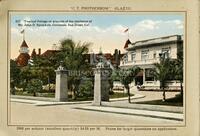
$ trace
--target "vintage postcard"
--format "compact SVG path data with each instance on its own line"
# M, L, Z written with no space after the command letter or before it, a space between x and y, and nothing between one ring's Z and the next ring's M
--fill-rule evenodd
M192 6L195 0L188 5L188 1L182 2L177 6L178 1L168 2L163 6L161 0L155 5L145 1L138 3L129 1L125 3L109 1L107 6L98 2L93 5L89 3L62 1L43 1L36 3L32 0L25 1L19 0L13 3L9 0L2 0L1 5L1 21L2 53L1 64L2 74L1 119L0 135L101 135L125 135L142 136L169 135L186 136L190 135L197 136L199 132L199 48L198 19L193 17L198 17L198 7ZM143 2L149 5L142 5Z

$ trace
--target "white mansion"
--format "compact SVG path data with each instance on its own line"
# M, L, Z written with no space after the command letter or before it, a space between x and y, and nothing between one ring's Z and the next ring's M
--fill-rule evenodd
M183 36L181 35L172 35L170 36L162 37L151 39L139 41L132 43L128 39L126 42L124 48L126 51L120 62L120 67L123 68L128 68L133 66L137 66L144 70L139 73L138 73L135 84L140 84L145 89L158 89L159 87L159 81L155 81L154 77L150 74L151 69L154 68L154 63L159 63L161 54L165 54L165 57L169 57L173 59L177 59L177 53L180 48L183 48ZM169 89L178 90L180 89L180 83L177 81L169 81L168 83Z

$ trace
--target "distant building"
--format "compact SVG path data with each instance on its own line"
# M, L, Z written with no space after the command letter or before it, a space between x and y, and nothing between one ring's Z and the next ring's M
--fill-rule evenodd
M43 57L49 58L54 55L55 55L61 51L59 50L46 50L45 52L41 53L41 48L38 49L38 53L37 54L36 49L33 49L31 55L29 55L29 48L27 44L24 40L21 46L20 47L20 53L16 60L17 60L17 64L22 67L27 65L32 62L32 60L33 58L38 56ZM111 67L113 69L119 66L120 64L120 59L122 58L123 54L120 53L120 50L115 49L114 54L108 53L103 53L103 60L107 62ZM92 66L96 66L97 62L98 64L99 57L99 53L87 53L89 54L84 54L85 60L89 62Z
M33 50L30 57L31 57L31 59L37 56L40 56L41 54L41 48L38 49L38 54L37 54L35 49L33 49Z
M24 39L20 47L19 53L20 53L16 60L17 64L17 65L22 67L27 65L30 58L29 52L29 48L25 40Z
M40 55L40 56L45 57L50 57L54 55L55 55L61 51L59 50L46 50L45 52Z
M120 63L120 59L122 58L123 54L120 53L120 50L116 49L115 48L114 54L108 53L102 53L103 61L110 65L111 68L114 69L118 67L119 67ZM99 60L99 57L101 53L92 53L88 54L85 54L86 60L88 60L88 61L92 66L96 66Z
M122 58L120 63L120 67L123 68L128 68L133 66L137 66L141 68L142 70L137 76L135 84L139 84L143 86L143 88L150 89L154 89L159 88L159 82L155 81L154 77L150 73L153 68L155 68L154 63L159 63L161 55L165 54L165 57L168 57L173 59L177 59L177 53L181 47L182 49L183 47L183 37L180 35L173 35L169 36L156 38L139 41L132 43L128 39L125 44L124 48L126 52ZM168 84L171 89L179 89L179 85L178 81L169 81Z

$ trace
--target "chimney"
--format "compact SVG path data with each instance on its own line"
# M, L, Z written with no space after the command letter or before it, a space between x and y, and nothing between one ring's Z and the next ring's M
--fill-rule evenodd
M41 55L41 48L39 48L38 51L38 55Z

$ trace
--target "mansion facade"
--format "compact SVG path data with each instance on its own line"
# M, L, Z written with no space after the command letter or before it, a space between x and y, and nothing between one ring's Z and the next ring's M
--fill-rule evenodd
M153 68L155 68L154 64L160 62L160 58L163 54L166 58L177 59L177 53L179 50L183 50L183 36L181 35L169 35L171 36L161 37L157 38L138 41L131 43L129 39L126 42L124 48L126 51L120 62L120 67L123 68L129 68L133 66L137 66L141 68L142 70L143 71L139 72L136 78L135 85L138 84L144 89L151 90L159 89L160 85L158 80L157 82L152 75L150 73ZM168 81L167 83L169 87L169 89L174 90L180 90L180 85L179 81Z

